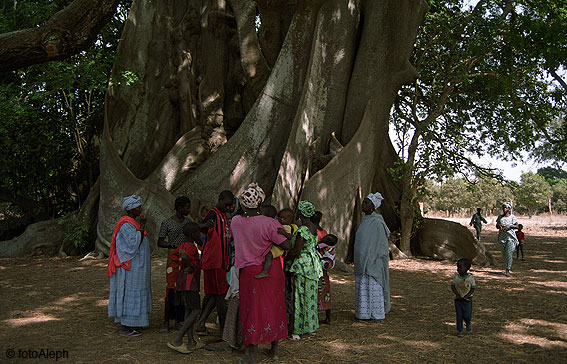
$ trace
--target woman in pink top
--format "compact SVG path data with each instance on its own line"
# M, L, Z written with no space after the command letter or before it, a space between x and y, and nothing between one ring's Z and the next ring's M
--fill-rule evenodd
M278 354L278 341L287 338L287 323L284 290L285 279L282 265L279 261L272 264L266 278L254 278L257 274L261 272L266 254L270 251L273 243L287 250L291 247L288 239L277 231L284 228L277 220L261 215L258 210L265 196L263 190L254 182L242 193L241 200L244 210L244 215L233 217L231 225L235 249L235 267L240 269L240 314L244 345L249 348L245 363L256 363L257 351L257 344L271 342L270 357L277 360Z

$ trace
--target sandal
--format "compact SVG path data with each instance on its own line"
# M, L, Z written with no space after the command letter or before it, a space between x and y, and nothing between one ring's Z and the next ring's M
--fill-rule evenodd
M180 353L185 354L191 353L191 350L187 349L188 348L184 345L177 346L173 345L170 341L169 343L168 341L167 346L170 348Z
M136 337L141 335L141 333L140 333L135 330L131 330L131 331L127 333L125 332L120 332L120 336L127 337Z

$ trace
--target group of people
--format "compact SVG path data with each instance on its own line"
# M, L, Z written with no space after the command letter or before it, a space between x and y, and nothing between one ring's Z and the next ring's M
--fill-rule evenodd
M190 199L183 196L175 200L175 214L162 222L157 246L169 249L166 270L166 288L163 332L168 332L170 320L175 318L177 333L167 346L181 353L188 353L204 345L198 335L208 334L205 324L212 311L216 309L222 337L232 348L246 347L246 363L256 363L259 343L271 343L269 354L273 360L278 357L278 342L286 338L297 339L314 333L319 327L319 311L326 311L324 323L331 324L331 295L328 271L334 267L337 237L321 227L322 214L310 201L300 201L296 213L288 207L278 212L274 206L263 204L266 196L261 187L253 182L237 199L230 190L221 192L216 205L210 209L199 224L189 219ZM137 328L150 326L148 315L152 307L150 249L145 229L146 220L142 215L142 202L139 196L134 195L124 198L122 206L127 214L118 220L112 235L107 275L110 279L108 315L121 325L120 336L139 336ZM361 208L364 215L355 235L354 253L355 295L355 319L381 324L390 310L389 275L389 230L382 216L377 212L383 200L381 193L371 193L362 201ZM476 286L474 278L469 272L471 260L463 257L457 261L457 271L451 284L455 299L457 334L460 338L472 331L472 297ZM505 202L497 219L498 238L506 265L505 274L510 277L514 252L524 241L522 226L512 213L512 202ZM476 226L479 239L484 219L479 208L470 222ZM202 274L205 295L202 302L200 295Z
M322 214L310 201L300 201L296 212L287 207L278 212L274 206L264 204L265 192L253 182L237 199L230 190L221 192L216 205L210 209L199 224L189 219L190 199L183 196L175 200L175 214L162 222L158 238L158 247L169 248L166 269L166 288L163 332L169 332L170 320L175 320L176 335L167 345L178 352L188 353L204 345L198 336L207 334L206 321L211 312L216 309L223 339L233 348L246 347L246 362L253 363L257 362L257 346L262 343L271 343L269 354L273 358L278 358L278 342L286 338L297 339L314 333L319 327L319 311L325 311L324 323L331 324L331 292L328 271L334 267L337 237L321 227ZM139 328L149 326L148 315L152 308L150 279L151 273L149 244L145 229L146 220L142 215L142 202L139 196L134 195L124 198L122 206L126 213L117 223L112 237L107 275L110 279L108 315L122 326L120 336L140 336ZM383 199L380 193L368 195L361 205L365 215L356 235L355 252L356 296L356 319L382 323L389 308L388 239L390 232L383 219L376 211ZM201 303L201 276L203 277L204 297ZM187 343L182 342L187 335Z

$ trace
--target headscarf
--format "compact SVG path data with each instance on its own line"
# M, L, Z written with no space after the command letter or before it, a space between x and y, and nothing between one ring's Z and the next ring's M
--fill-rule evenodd
M262 188L258 186L257 182L252 182L254 183L249 184L247 189L242 193L241 198L242 205L247 208L253 209L258 208L265 198L265 193Z
M315 213L315 206L311 203L308 201L300 201L298 207L298 209L302 215L309 218L313 216Z
M375 209L377 209L381 204L383 199L384 199L382 195L378 192L374 193L375 194L370 193L367 197L373 204Z
M137 195L132 195L124 198L122 203L122 207L125 211L129 211L133 209L142 205L142 198Z
M511 211L512 207L512 202L503 202L502 204L503 208L505 206L509 208Z

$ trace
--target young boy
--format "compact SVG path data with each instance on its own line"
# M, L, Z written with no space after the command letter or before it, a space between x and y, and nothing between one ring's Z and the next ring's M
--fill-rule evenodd
M277 216L278 221L281 223L287 234L290 234L287 239L291 239L291 235L298 229L297 225L293 223L295 216L295 215L292 209L288 208L282 208L284 209L280 210Z
M521 251L522 259L523 260L524 260L524 256L523 247L525 240L525 235L522 230L523 229L523 225L519 223L518 228L518 229L515 233L517 237L519 243L517 247L516 248L517 259L519 259L520 253Z
M468 333L472 332L471 317L472 319L472 296L476 287L474 277L468 271L471 266L471 261L465 257L457 261L457 271L451 284L451 288L455 296L456 321L457 327L457 336L461 338L464 336L463 331L463 320L465 321L467 334Z
M282 248L276 246L272 246L271 250L266 254L263 269L259 274L255 275L255 278L263 278L268 276L268 272L271 266L273 259L277 257L282 256L284 252ZM268 217L276 219L277 214L277 210L274 206L270 205L263 205L260 209L261 214Z
M200 242L200 225L194 222L189 222L183 226L183 232L187 240L178 247L170 256L173 261L178 263L179 274L176 283L176 299L182 302L185 307L185 318L183 326L179 329L178 333L172 341L167 343L167 346L181 353L188 353L204 345L199 340L199 338L193 339L193 326L201 311L200 302L200 277L201 265L197 248L195 243ZM186 333L189 341L184 347L183 343L183 338Z

